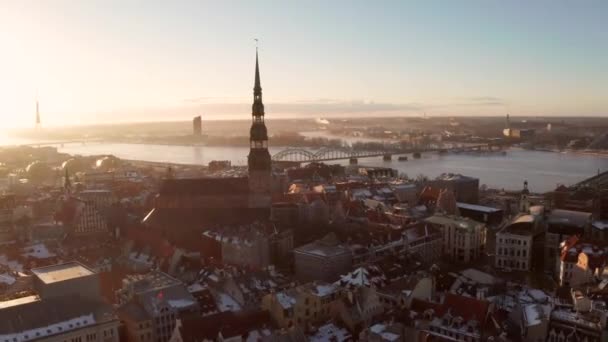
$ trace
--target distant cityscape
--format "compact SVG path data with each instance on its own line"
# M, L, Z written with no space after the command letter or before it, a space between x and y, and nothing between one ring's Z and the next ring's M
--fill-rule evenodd
M187 126L188 133L146 134L136 125L137 136L116 131L97 135L46 129L36 102L36 130L21 133L39 141L0 148L0 342L49 341L77 342L108 341L168 342L247 341L607 341L608 259L608 133L595 121L537 118L444 118L322 119L291 122L267 121L262 92L262 75L256 50L252 112L247 124L249 136L222 134L245 124L208 122L198 115ZM407 174L393 165L408 169L428 156L468 155L477 158L508 158L514 149L560 156L562 152L599 158L603 169L580 165L586 176L542 192L517 169L517 185L507 189L487 186L474 176L452 172ZM197 147L236 146L249 151L241 165L227 156L200 164L118 157L110 154L71 155L61 151L66 145L91 146L108 143ZM363 160L376 157L373 166Z

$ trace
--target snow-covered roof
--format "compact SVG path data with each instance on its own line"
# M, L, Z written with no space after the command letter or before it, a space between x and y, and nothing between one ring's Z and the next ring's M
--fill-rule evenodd
M602 327L599 321L593 321L589 319L584 315L573 311L567 310L553 310L551 313L551 320L558 320L564 322L568 322L575 325L580 326L598 331L602 331Z
M129 260L139 264L142 264L146 266L151 267L154 265L154 261L152 257L149 255L145 253L135 251L128 254L130 255L128 256Z
M308 340L314 342L326 342L333 341L340 342L349 340L352 338L350 334L346 329L338 327L332 323L328 323L318 328L317 332L313 335L309 336Z
M472 204L460 202L457 202L458 209L459 208L473 210L481 212L490 213L501 211L501 209L494 208L490 207Z
M543 320L548 320L552 308L548 305L538 304L529 304L524 306L524 321L527 327L536 325L541 324Z
M276 294L276 297L280 304L284 309L289 309L293 307L296 303L296 299L292 296L291 295L286 293L287 292L280 292Z
M608 228L608 220L597 220L599 221L594 221L592 224L593 228L601 230L607 230Z
M0 265L1 265L5 266L14 271L22 272L23 270L23 265L17 261L15 260L9 260L7 256L2 254L1 256L0 254Z
M216 299L216 303L218 308L221 312L230 311L239 311L241 310L241 306L229 295L224 293L219 293Z
M78 329L95 324L95 319L93 313L85 315L79 316L72 319L49 325L23 331L17 333L5 334L0 334L0 340L3 341L20 342L34 340L53 335L65 333L69 331Z
M208 287L204 286L198 282L196 282L189 286L188 287L188 291L191 293L193 293L201 291L207 289L207 288Z
M42 243L39 243L34 245L26 247L23 248L23 253L21 254L25 257L31 257L39 259L44 259L51 258L56 256L57 255L49 251L46 245Z
M318 296L323 297L330 295L336 292L337 288L337 286L333 284L318 284L314 286L315 292Z
M469 268L464 270L460 272L460 274L473 281L476 283L480 284L489 285L494 284L498 282L498 279L493 276L489 274L473 268Z
M379 323L370 327L370 331L375 334L380 335L383 340L390 341L396 341L400 340L401 336L397 334L387 331L386 332L387 326L384 324Z
M77 262L71 262L67 263L43 267L32 269L32 273L36 276L43 282L47 284L57 282L93 275L94 273L92 270Z
M373 284L379 284L387 280L378 268L377 275L370 275L370 271L365 267L360 267L345 275L342 275L340 279L335 284L343 286L350 286L354 287L365 286L370 286Z
M247 335L247 339L244 341L249 342L256 342L261 341L268 337L272 335L272 332L268 329L259 329L261 330L256 330L250 331Z
M15 283L16 281L16 279L12 276L8 274L0 274L0 283L11 285Z

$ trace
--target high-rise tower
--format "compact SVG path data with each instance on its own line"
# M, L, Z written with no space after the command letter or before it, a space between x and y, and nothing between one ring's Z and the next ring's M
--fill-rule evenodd
M255 82L254 87L254 99L252 107L252 123L250 131L250 152L248 158L249 184L252 195L259 195L270 198L271 184L271 157L268 148L268 135L264 120L264 106L262 100L262 90L260 81L260 77L257 48L256 50Z
M36 118L35 125L36 129L39 129L41 127L41 123L39 109L39 103L37 99L36 101Z

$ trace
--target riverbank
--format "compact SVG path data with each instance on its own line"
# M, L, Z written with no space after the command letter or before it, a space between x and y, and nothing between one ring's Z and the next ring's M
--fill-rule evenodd
M602 171L608 170L608 158L580 154L547 152L512 149L505 154L451 154L423 153L421 159L415 159L408 154L408 161L400 161L396 158L390 161L383 161L382 157L362 158L358 160L358 164L364 166L378 166L394 168L400 173L413 178L420 174L433 178L443 173L459 173L480 179L480 185L485 184L488 188L511 190L520 190L524 180L528 180L532 191L541 193L554 190L558 184L574 184L596 174L598 169ZM206 165L213 160L228 160L235 166L247 164L248 147L192 146L179 146L94 143L89 145L69 144L60 147L59 151L74 155L104 155L111 154L123 159L187 165ZM270 146L270 153L274 155L284 149L283 147ZM341 160L329 163L348 165L349 160Z

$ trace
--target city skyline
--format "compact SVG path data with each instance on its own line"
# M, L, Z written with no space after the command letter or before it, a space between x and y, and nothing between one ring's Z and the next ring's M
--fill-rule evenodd
M269 94L265 100L271 118L304 117L427 115L450 116L477 115L604 116L608 111L608 101L603 91L608 83L608 47L600 42L608 40L607 24L601 20L607 5L595 0L584 5L543 1L532 4L523 2L495 3L473 1L451 4L436 2L414 3L385 2L380 6L359 2L284 4L238 2L227 4L182 1L176 4L133 2L24 2L3 2L0 17L5 62L0 64L0 93L3 99L0 114L8 126L32 127L34 122L36 94L40 100L42 125L82 124L133 121L184 120L195 114L203 114L203 119L222 119L247 118L252 81L250 59L255 47L254 38L260 38L260 51L265 87Z

